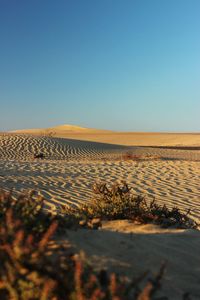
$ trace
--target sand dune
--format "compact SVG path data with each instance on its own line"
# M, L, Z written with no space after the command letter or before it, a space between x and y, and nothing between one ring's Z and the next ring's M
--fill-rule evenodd
M26 129L10 131L13 133L20 133L36 135L49 135L59 137L67 136L69 134L91 134L89 133L95 134L102 133L106 133L113 132L108 130L104 130L89 128L83 127L75 125L64 124L64 125L55 126L55 127L46 128L30 129Z
M200 192L199 188L200 168L200 162L180 161L161 161L147 161L139 163L127 162L111 162L107 161L103 162L99 161L89 162L65 162L61 161L53 162L50 161L46 162L0 161L0 187L9 189L13 188L18 191L22 189L34 189L40 191L47 199L46 204L48 209L55 210L59 204L71 203L78 204L90 200L92 196L91 187L94 182L99 180L111 183L120 180L125 180L133 186L135 193L145 195L148 197L155 197L158 202L172 206L177 206L185 211L190 208L192 209L192 214L196 219L200 221Z
M164 159L182 159L196 161L200 160L200 150L195 150L185 151L178 148L173 149L148 147L136 147L102 143L62 138L43 136L38 136L27 134L2 134L0 137L0 159L16 160L32 160L35 154L42 153L44 154L46 160L87 160L110 159L108 160L119 159L125 153L131 152L134 155L140 155L159 156Z
M200 199L199 181L200 175L200 150L194 151L168 149L128 147L99 143L79 141L68 139L15 134L0 135L0 187L13 188L17 191L21 189L35 189L40 191L47 199L47 208L55 210L58 203L73 203L77 204L91 199L91 185L98 180L105 181L109 183L119 180L125 180L133 186L135 193L145 194L149 197L155 196L158 201L171 205L177 205L185 210L191 208L195 217L199 219ZM123 156L128 151L135 155L147 156L154 159L148 159L140 162L128 161L124 161ZM33 159L33 154L43 152L46 158L43 160Z
M66 138L53 137L49 135L11 134L0 134L0 188L7 190L12 189L14 194L27 189L34 189L45 197L46 210L56 211L61 204L70 204L77 205L91 199L93 195L91 189L92 184L97 181L103 181L109 184L117 181L126 180L133 188L133 193L144 195L150 200L154 196L159 204L166 204L170 207L177 206L184 211L191 209L191 216L200 223L200 191L199 187L200 171L200 150L188 150L142 147L133 147L111 144L84 141ZM150 273L158 271L159 267L163 261L167 261L167 267L163 282L163 292L171 299L181 299L184 292L191 292L195 296L190 299L200 299L199 279L200 275L200 260L199 256L200 238L200 231L164 230L151 225L143 226L136 226L125 221L111 221L103 224L102 230L96 231L80 230L67 232L67 240L75 248L84 250L90 261L98 268L106 268L131 278L149 269ZM148 158L140 161L124 160L123 156L126 152ZM44 159L33 159L35 153L44 153ZM115 137L119 144L123 144L122 140Z
M123 146L123 141L114 137L118 143L110 144L84 141L80 139L68 138L53 137L49 135L5 133L0 135L0 188L8 190L12 189L14 194L26 189L34 189L44 196L46 200L45 204L47 210L54 211L62 204L69 204L78 205L92 198L91 185L97 181L103 181L109 184L117 181L126 180L133 188L133 193L144 195L150 200L153 196L161 204L166 204L170 207L177 206L184 211L191 209L191 216L200 223L200 190L199 186L200 172L200 150L188 150L142 147ZM163 285L164 292L172 299L181 299L181 295L185 292L191 292L196 295L193 299L200 299L200 286L199 282L200 274L200 260L199 255L200 233L195 231L183 231L172 230L164 231L151 225L136 227L126 221L116 221L103 224L103 229L98 231L91 231L85 230L68 232L67 237L72 245L77 249L83 249L91 261L97 268L104 267L131 277L139 274L148 269L156 272L163 260L167 260L167 269ZM124 160L123 156L126 152L148 158L140 161ZM35 153L44 153L44 159L33 159ZM189 136L190 140L187 145L192 141L193 137ZM198 135L195 143L198 144Z
M70 139L57 138L53 137L39 136L21 134L5 134L0 136L0 159L12 159L29 160L33 159L34 155L38 153L43 153L46 159L55 160L61 160L84 159L84 158L88 159L101 157L107 154L117 152L126 148L122 146L110 145L102 143L89 142Z
M162 133L140 132L116 132L108 130L104 130L85 128L79 126L69 125L63 125L44 129L29 129L12 131L15 133L22 133L26 134L50 136L80 140L97 142L104 143L125 145L134 146L200 146L200 133Z

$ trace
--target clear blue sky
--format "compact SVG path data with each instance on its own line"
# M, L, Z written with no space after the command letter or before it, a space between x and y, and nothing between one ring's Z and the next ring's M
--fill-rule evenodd
M89 127L119 130L146 131L200 131L200 0L35 0L0 0L0 130L7 130L25 128L47 127L66 123Z

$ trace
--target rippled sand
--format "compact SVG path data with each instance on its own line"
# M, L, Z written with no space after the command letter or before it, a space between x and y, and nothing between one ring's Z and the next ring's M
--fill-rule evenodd
M106 130L93 129L89 128L85 128L78 126L69 125L65 124L66 125L62 125L49 128L36 129L32 129L18 130L13 132L18 133L31 134L37 136L45 135L48 136L65 138L79 140L104 143L111 144L119 145L136 146L196 146L200 147L200 133L178 133L140 132L121 132Z
M0 134L0 187L8 190L13 189L15 193L28 189L34 189L41 193L46 199L46 209L55 211L60 204L70 203L77 205L92 198L91 186L96 181L103 181L109 183L124 180L131 184L134 194L146 195L147 199L155 197L158 202L170 206L176 206L185 211L190 208L195 219L200 222L200 150L165 149L146 147L132 147L59 138L18 134ZM185 291L196 295L190 299L200 299L200 258L199 254L200 242L200 231L184 230L162 230L151 225L135 227L125 221L112 221L104 224L102 230L95 231L81 230L67 232L67 238L77 250L83 249L90 260L98 268L106 268L130 276L137 276L148 269L156 272L164 259L167 263L167 269L163 281L164 292L171 299L180 299ZM124 160L124 153L143 156L144 160L140 161ZM44 153L45 159L34 159L34 154Z
M37 137L26 135L6 134L0 136L0 187L8 189L12 188L17 191L24 189L34 189L40 191L47 199L46 204L49 209L55 210L57 205L67 203L71 203L78 204L82 202L90 200L92 196L91 187L95 181L104 181L109 183L124 180L131 184L135 193L145 195L148 197L154 197L160 202L165 203L170 206L176 205L185 210L191 208L195 217L198 218L200 197L199 181L200 175L200 150L195 151L167 149L130 147L111 145L100 143L79 141L67 139L47 137ZM131 151L132 154L145 156L148 155L150 159L138 162L130 160L126 161L122 160L123 154ZM33 159L33 154L41 152L45 154L45 160Z

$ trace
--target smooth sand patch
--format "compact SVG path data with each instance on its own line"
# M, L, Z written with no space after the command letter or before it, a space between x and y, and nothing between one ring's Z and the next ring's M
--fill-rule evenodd
M165 230L152 225L135 226L126 221L120 221L108 222L104 224L102 229L97 231L86 230L70 231L67 232L68 238L75 249L83 249L92 264L98 269L102 268L119 273L132 279L137 277L147 271L149 271L147 278L151 277L157 273L162 263L166 262L166 270L162 282L162 289L160 296L164 295L170 297L167 299L182 299L183 293L191 293L191 299L200 299L200 293L199 281L200 275L200 258L199 254L200 240L200 235L199 231L189 230Z

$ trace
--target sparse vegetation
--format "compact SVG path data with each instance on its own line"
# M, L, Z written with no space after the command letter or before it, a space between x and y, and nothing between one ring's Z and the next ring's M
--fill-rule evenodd
M72 300L115 300L136 299L145 300L152 299L160 288L165 265L161 267L156 277L148 280L146 277L147 273L143 274L131 282L127 282L126 278L122 278L114 274L109 274L103 270L97 274L87 262L82 255L69 254L63 246L56 242L56 228L62 224L47 215L42 211L42 199L36 197L34 199L39 206L33 203L33 193L20 195L16 201L10 193L0 192L0 259L1 263L0 274L0 299L5 300L35 300L39 299L44 300L50 299L55 300L71 299ZM39 234L35 233L39 230Z
M136 155L134 154L130 151L123 153L122 156L122 160L131 160L136 161L141 160L142 156L141 158L141 155Z
M152 279L147 280L147 273L143 274L131 282L114 274L110 274L104 270L97 273L88 263L83 254L71 253L71 249L64 247L63 243L59 243L59 231L63 233L66 228L78 226L98 228L102 220L128 219L141 224L152 222L164 226L174 226L184 228L196 228L197 224L189 218L188 214L181 213L178 208L169 209L165 206L159 206L153 201L148 204L142 196L133 196L128 185L124 181L121 185L115 184L110 188L105 184L94 184L94 199L89 203L79 208L62 207L61 215L53 216L44 212L44 199L33 192L29 192L20 195L15 200L11 193L0 191L0 259L1 263L0 274L0 299L4 300L45 300L49 299L56 300L68 299L73 300L118 300L133 299L142 300L155 299L154 297L160 289L165 266L161 266L157 276Z
M127 151L122 154L121 159L124 161L134 161L138 162L148 160L156 160L161 159L161 157L157 155L149 155L139 154L141 155L137 154L137 155L135 154L131 151Z
M94 197L90 202L80 207L73 208L68 206L62 206L61 213L73 216L78 219L80 224L92 228L96 228L101 225L101 220L128 219L135 223L140 224L153 223L164 227L189 228L196 229L198 225L194 220L189 217L190 209L185 213L181 212L176 206L170 209L165 205L161 206L157 204L154 200L147 202L144 196L136 196L131 193L131 189L126 182L122 182L122 184L115 184L109 188L107 184L104 183L94 184Z
M23 221L23 225L24 225L27 231L31 231L36 236L40 237L49 226L54 221L55 217L50 214L44 212L44 198L41 196L36 194L36 192L32 190L33 191L29 191L22 193L17 197L13 196L12 192L0 191L0 224L6 223L6 216L8 211L12 211L14 219L18 219Z

